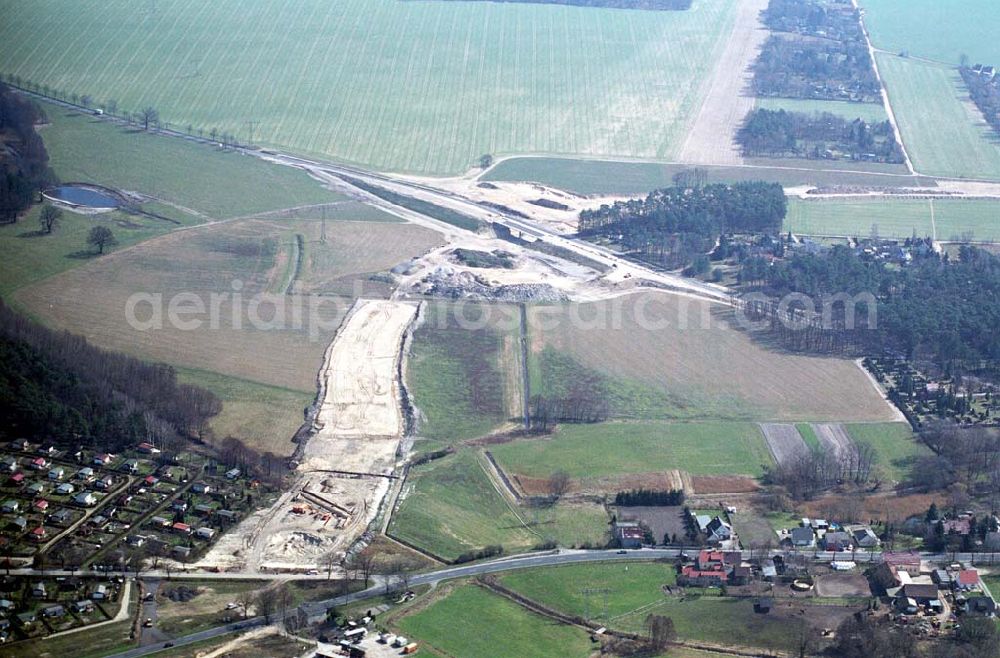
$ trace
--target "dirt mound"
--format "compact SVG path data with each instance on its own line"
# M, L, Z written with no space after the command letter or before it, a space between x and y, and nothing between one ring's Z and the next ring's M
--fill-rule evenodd
M202 593L202 591L198 589L188 587L183 585L179 585L164 592L164 596L174 602L188 602L192 600Z

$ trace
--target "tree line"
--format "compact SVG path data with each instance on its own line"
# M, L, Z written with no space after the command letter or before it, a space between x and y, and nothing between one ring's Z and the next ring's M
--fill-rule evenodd
M737 141L746 157L797 157L811 159L840 159L844 157L854 160L864 160L886 163L904 163L903 151L896 140L890 121L869 123L859 118L852 120L828 113L807 113L782 110L756 109L749 114L737 134Z
M658 490L636 489L634 490L618 492L615 497L615 505L620 507L643 506L676 506L683 505L685 498L683 490Z
M48 165L48 156L42 140L35 130L35 125L44 120L45 115L37 105L17 95L6 85L0 83L0 139L7 147L0 149L0 169L4 172L0 176L0 222L9 223L16 221L17 216L39 199L40 191L56 183L56 177Z
M619 202L580 212L579 231L581 236L599 236L618 242L641 258L668 267L680 267L688 264L698 255L704 255L713 248L722 233L779 233L787 210L785 194L780 184L754 181L731 184L712 184L696 187L671 187L654 191L645 198Z
M809 99L850 100L873 102L881 96L881 86L874 72L869 52L864 42L808 41L780 36L770 36L753 66L753 88L756 95L765 97L774 96Z
M209 419L221 412L221 401L206 389L178 383L173 367L150 363L95 347L84 338L69 333L50 330L12 311L0 300L0 409L6 422L0 429L0 436L95 447L113 452L146 441L165 447L176 446L182 437L205 438Z
M830 318L821 326L814 321L798 327L778 316L776 302L757 303L749 319L767 321L786 348L824 352L826 348L870 354L895 353L914 362L926 364L947 373L976 372L994 377L1000 352L1000 334L982 328L1000 326L1000 258L979 248L963 245L956 259L931 252L904 267L889 266L885 261L865 258L847 246L836 246L825 254L798 254L770 265L752 257L743 264L739 279L747 289L762 291L774 300L790 293L800 293L814 300L817 309L823 307L823 300L842 292L853 297L867 292L875 301L874 325L869 326L868 305L829 304ZM853 328L847 321L851 310L855 311Z
M971 98L982 113L986 120L995 132L1000 133L1000 89L997 85L996 78L983 75L966 66L961 66L960 71L961 75L969 90Z

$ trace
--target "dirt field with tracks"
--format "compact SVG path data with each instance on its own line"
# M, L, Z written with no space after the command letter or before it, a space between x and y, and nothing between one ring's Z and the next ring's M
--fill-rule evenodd
M678 160L685 163L738 165L743 163L739 148L735 143L735 136L746 115L754 106L754 98L748 90L751 76L750 68L769 32L760 24L759 15L768 5L767 0L743 0L738 9L734 28L708 82L708 93L683 145Z
M809 454L809 450L795 425L791 424L761 423L760 427L765 437L769 449L776 463L782 466Z

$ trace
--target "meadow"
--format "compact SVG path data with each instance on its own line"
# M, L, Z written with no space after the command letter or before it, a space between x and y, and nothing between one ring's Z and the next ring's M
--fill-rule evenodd
M860 4L865 11L865 22L875 46L893 52L907 51L912 55L932 59L957 67L963 54L974 60L986 64L994 64L1000 61L1000 45L995 37L1000 27L1000 21L994 0L963 0L960 5L936 0L860 0Z
M507 553L525 550L543 541L541 536L527 529L490 480L479 461L481 457L471 451L464 451L411 469L399 508L392 518L389 534L444 559L454 559L462 553L490 545L503 545Z
M497 658L520 658L528 656L559 656L583 658L590 655L593 649L586 632L581 629L559 624L528 611L517 604L477 586L468 584L455 587L430 605L397 620L395 624L404 635L427 644L433 653L450 656L489 656ZM461 633L455 621L460 620Z
M634 161L622 161L544 157L514 157L500 162L481 176L483 181L534 182L583 195L644 195L655 189L671 186L674 174L691 167L687 165ZM832 162L813 163L803 160L772 160L752 167L738 167L697 165L707 171L709 182L735 182L751 180L764 180L789 186L812 185L875 185L888 187L913 186L922 184L918 178L886 172L881 164L882 171L853 171L819 170L819 166L832 170Z
M609 422L600 424L564 425L550 438L516 441L491 447L492 454L508 473L535 478L548 478L554 471L563 470L572 478L586 481L609 477L660 472L679 468L695 475L761 475L765 466L773 464L758 426L750 423L702 422Z
M119 124L70 111L48 103L42 103L50 123L40 128L40 132L50 157L50 164L62 181L95 183L122 190L134 191L156 198L180 211L208 219L223 219L297 206L335 202L346 198L327 189L303 172L289 167L275 165L232 151L128 128Z
M513 3L396 2L381 0L250 4L236 0L134 3L130 0L42 1L29 3L1 1L0 56L4 73L69 94L90 95L101 105L110 99L131 112L152 104L173 127L224 131L249 140L248 122L255 122L254 142L396 171L444 174L469 170L482 154L535 153L670 157L677 149L705 92L702 86L734 23L734 0L700 0L689 10L655 12Z
M877 60L906 147L915 169L925 175L1000 180L1000 140L989 127L972 101L956 69L879 52Z
M857 103L838 101L779 98L756 98L756 107L771 110L785 110L790 112L815 113L828 113L847 118L851 120L860 118L870 123L887 121L888 116L883 105L870 103Z
M660 417L687 419L783 421L892 421L894 413L851 360L798 355L768 349L751 333L737 329L731 313L713 305L674 295L652 292L592 303L531 308L529 330L532 364L547 348L559 351L584 368L655 391L671 405L658 411Z
M850 424L845 426L852 439L857 443L866 443L872 446L877 454L877 463L888 477L898 482L904 480L917 458L932 456L930 450L918 441L907 422L886 423Z
M785 229L799 234L824 236L867 237L875 231L881 237L908 238L915 234L921 237L935 237L939 240L963 241L967 239L990 242L1000 240L1000 201L989 199L932 199L883 197L873 198L808 199L793 198L789 200Z

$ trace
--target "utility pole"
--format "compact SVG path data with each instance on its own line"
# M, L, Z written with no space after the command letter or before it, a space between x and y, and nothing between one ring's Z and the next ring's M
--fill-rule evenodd
M588 622L591 621L590 610L590 596L597 594L603 595L603 619L608 620L608 596L611 591L609 588L585 588L580 591L585 600L585 617Z

